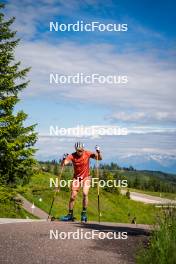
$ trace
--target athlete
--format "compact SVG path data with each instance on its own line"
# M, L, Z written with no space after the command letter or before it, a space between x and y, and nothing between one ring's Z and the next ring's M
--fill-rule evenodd
M80 142L76 142L78 143L75 143L75 152L69 155L65 156L62 162L62 166L66 165L72 162L74 169L74 173L73 180L71 188L71 192L69 204L69 213L60 220L67 221L71 221L74 219L73 212L74 205L78 192L81 186L83 189L83 207L81 215L81 221L87 221L87 214L88 198L88 194L91 182L90 170L89 168L90 158L100 160L102 160L102 156L100 152L100 148L97 146L95 147L96 151L96 153L89 151L84 149L84 144Z

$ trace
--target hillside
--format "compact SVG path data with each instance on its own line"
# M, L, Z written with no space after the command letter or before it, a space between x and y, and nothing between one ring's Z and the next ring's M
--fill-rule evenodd
M136 217L137 223L146 224L150 224L155 222L156 216L156 208L151 205L146 205L139 202L132 201L116 192L112 193L106 191L101 189L100 192L101 221L118 222L122 222L131 223L132 218ZM52 175L54 174L42 172L33 176L29 184L24 187L19 188L18 191L24 195L28 200L35 203L39 207L48 213L54 192L54 189L49 187L49 179L56 176ZM53 208L52 215L57 216L55 217L61 216L67 213L67 210L69 198L69 190L62 187L60 192L57 196ZM89 205L88 210L89 220L97 221L97 188L91 188L89 196ZM81 193L79 193L75 206L74 214L79 221L80 215L82 208L82 204ZM70 177L69 172L70 171L66 171L62 178Z
M172 174L159 171L135 170L132 166L128 167L124 167L122 168L117 165L118 164L111 162L113 163L107 164L101 164L100 167L100 172L102 179L106 173L107 174L112 175L113 178L118 179L126 179L128 182L128 187L146 191L171 193L175 194L176 192L176 174Z
M13 188L5 187L6 186L1 186L0 189L0 219L1 217L6 218L35 218L34 216L23 209L20 202L17 202L17 200L15 200L16 192Z

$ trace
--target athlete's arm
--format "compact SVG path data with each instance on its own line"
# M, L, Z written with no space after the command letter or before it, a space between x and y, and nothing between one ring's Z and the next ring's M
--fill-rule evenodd
M102 153L101 155L100 151L96 151L96 153L94 153L94 159L98 160L102 160Z
M65 160L62 161L61 165L64 166L69 164L71 162L69 161L65 159Z
M70 163L71 163L73 157L71 153L71 155L65 154L64 153L63 159L61 163L61 166L64 166L69 164Z
M93 153L89 156L92 158L98 160L102 160L102 155L100 151L100 149L97 145L95 148L96 149L96 153Z

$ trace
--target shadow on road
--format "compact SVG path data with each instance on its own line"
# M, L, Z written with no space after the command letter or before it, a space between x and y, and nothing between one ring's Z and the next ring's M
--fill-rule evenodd
M148 243L150 232L152 231L141 228L135 227L125 227L112 225L96 224L89 223L87 224L77 224L76 223L77 227L91 230L98 230L101 232L114 232L118 233L127 232L127 239L95 239L93 240L93 244L89 246L89 249L94 251L96 255L97 251L98 251L103 253L104 255L103 251L110 256L109 257L109 261L111 261L111 259L112 255L117 257L117 260L120 259L124 261L123 263L135 263L136 254L140 248L144 246L146 247Z
M104 232L127 232L128 234L128 236L149 236L151 232L152 231L143 228L135 227L118 226L114 225L108 225L92 223L81 224L77 223L79 224L75 224L80 228L95 230L98 230Z

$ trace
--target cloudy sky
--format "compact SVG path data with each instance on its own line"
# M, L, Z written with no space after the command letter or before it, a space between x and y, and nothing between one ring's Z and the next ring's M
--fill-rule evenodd
M73 128L79 126L119 127L128 129L128 135L118 136L111 135L99 136L92 136L80 135L79 140L83 140L87 148L94 148L95 143L100 145L107 160L119 155L154 153L164 155L176 155L175 141L176 123L175 101L176 97L175 86L176 78L175 23L175 12L176 4L174 0L160 1L146 0L142 1L138 0L112 0L108 1L96 0L73 0L69 1L57 0L41 0L37 1L27 0L12 0L6 2L6 18L15 16L16 20L13 26L17 31L21 41L16 51L16 60L22 60L22 67L31 66L31 70L28 78L31 82L27 89L21 94L21 101L16 108L16 112L22 108L29 116L27 124L38 123L37 129L39 136L37 157L41 159L46 159L50 157L59 157L65 152L71 152L76 138L72 136L50 136L50 126L56 126L60 128ZM97 73L101 75L128 75L128 84L49 84L50 73L56 73L60 75L73 75L77 73L82 73L86 75ZM80 21L87 23L94 21L106 24L110 23L123 24L128 24L128 32L49 32L49 25L50 21L68 24Z

